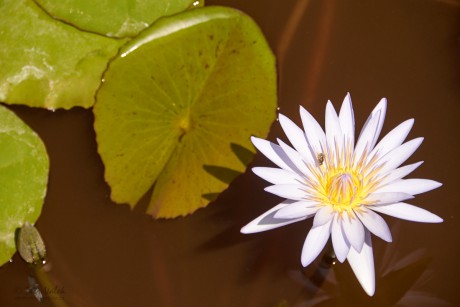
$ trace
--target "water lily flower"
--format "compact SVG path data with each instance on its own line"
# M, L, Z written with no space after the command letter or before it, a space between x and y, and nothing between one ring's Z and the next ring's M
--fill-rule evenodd
M355 122L350 94L346 95L338 115L330 101L326 105L325 132L309 112L300 106L300 113L304 131L284 115L279 114L279 121L292 147L278 139L277 144L252 136L252 141L256 148L280 168L254 167L252 172L274 185L266 187L266 191L286 199L242 228L241 233L254 233L272 229L313 217L313 225L307 236L302 250L301 259L302 266L307 266L320 254L330 237L338 261L343 262L347 259L359 282L367 294L371 296L375 293L375 275L371 233L388 242L392 241L391 233L384 219L377 212L410 221L430 223L438 223L444 220L427 210L405 203L415 195L440 187L440 182L426 179L403 179L423 163L422 162L401 166L415 151L422 144L423 138L417 138L404 142L414 123L413 119L406 120L391 131L377 143L383 125L388 101L384 98L380 101L369 116L355 143Z

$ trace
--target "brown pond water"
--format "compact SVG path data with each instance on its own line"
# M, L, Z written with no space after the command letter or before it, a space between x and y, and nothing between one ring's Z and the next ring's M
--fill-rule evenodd
M347 263L327 269L320 265L320 259L305 270L300 265L300 251L311 221L302 222L260 234L242 235L238 229L281 200L263 191L265 183L249 171L239 177L214 203L190 216L173 220L153 220L139 208L132 211L126 205L114 205L109 198L109 189L103 179L103 167L97 153L90 110L76 109L54 113L17 106L11 108L39 133L46 145L51 159L51 170L48 193L42 214L37 225L48 247L47 296L41 305L27 292L29 268L16 255L12 262L0 268L0 306L54 306L88 306L393 306L398 302L405 306L460 306L457 280L460 273L460 204L458 196L460 167L456 159L460 157L459 119L460 115L460 2L452 0L312 1L305 0L289 1L208 0L207 4L219 4L238 8L252 16L260 26L278 57L280 82L279 101L281 112L299 122L298 105L303 104L321 121L328 98L338 106L347 92L351 92L358 128L381 97L388 97L389 107L383 134L407 118L415 117L416 123L409 137L424 136L425 142L409 161L426 161L413 176L443 181L444 187L417 197L412 203L432 211L445 219L443 224L421 224L386 218L393 230L394 243L388 244L373 237L377 277L375 298L369 299L362 291ZM285 137L276 122L268 138ZM269 165L268 160L257 154L252 165Z

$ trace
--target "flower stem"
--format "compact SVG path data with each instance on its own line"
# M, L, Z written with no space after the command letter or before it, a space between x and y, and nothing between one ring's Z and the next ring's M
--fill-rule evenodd
M331 240L329 240L325 247L325 251L319 264L311 275L307 277L310 281L313 284L319 289L321 288L327 278L329 272L332 267L336 262L336 257L333 248ZM304 270L304 274L306 273Z
M321 260L320 266L324 268L330 268L334 265L336 264L336 256L333 247L331 239L329 239L325 247L325 251L322 257L322 262Z

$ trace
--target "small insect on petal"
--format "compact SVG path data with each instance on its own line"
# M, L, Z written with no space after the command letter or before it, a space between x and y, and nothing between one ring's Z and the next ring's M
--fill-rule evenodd
M317 156L318 164L321 165L324 163L325 155L323 153L319 153Z
M17 242L17 248L21 257L28 263L35 264L43 262L46 254L46 249L43 241L37 229L32 225L28 222L25 222L23 226L19 230Z

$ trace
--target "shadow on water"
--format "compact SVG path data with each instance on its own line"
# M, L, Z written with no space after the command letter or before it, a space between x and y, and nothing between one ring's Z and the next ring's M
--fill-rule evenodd
M248 165L253 159L255 154L254 153L254 152L246 148L245 147L235 143L231 143L230 146L232 151L240 161L243 165Z
M203 165L203 169L208 173L210 174L219 180L227 184L230 184L237 176L242 174L241 172L225 167L209 165Z
M232 169L225 167L213 165L203 165L203 169L208 173L216 178L226 184L230 184L235 178L242 174L242 172ZM242 164L243 165L248 165L252 160L255 154L245 147L235 143L231 143L230 146L231 150ZM202 195L202 197L210 201L215 201L220 193L207 193Z
M361 289L356 279L350 280L351 270L347 264L343 265L336 264L334 260L331 266L331 259L324 255L322 261L311 274L297 271L290 271L289 275L305 288L304 295L305 301L294 306L301 307L308 307L312 306L321 307L344 306L379 306L383 307L398 306L452 306L449 302L437 297L429 292L422 290L424 285L430 280L429 266L432 259L421 250L417 250L407 255L402 257L398 251L398 241L393 244L387 244L384 249L381 267L376 267L376 279L377 289L374 297L369 297ZM392 233L397 235L401 229L398 221L392 228Z
M382 277L377 279L378 287L376 294L372 297L367 296L363 291L359 291L359 285L355 282L350 282L349 272L343 268L335 268L333 274L327 275L318 268L317 273L324 278L323 283L319 284L315 282L315 278L307 278L291 272L291 276L299 280L304 286L309 295L304 302L295 306L315 306L319 307L342 306L380 306L384 307L397 306L451 306L448 302L438 298L428 292L416 291L411 290L427 269L430 261L429 257L423 257L414 260L409 264ZM323 290L329 287L333 287L337 290L330 293ZM314 299L311 298L313 294Z
M219 166L215 165L203 165L203 169L209 174L213 176L218 179L224 183L229 184L237 177L242 174L242 172L226 167ZM239 145L235 143L230 143L230 148L231 150L242 164L243 165L247 165L251 162L254 157L254 153L249 150L243 146ZM205 199L215 200L215 193L210 193L203 197L207 198ZM216 193L217 195L220 193Z

